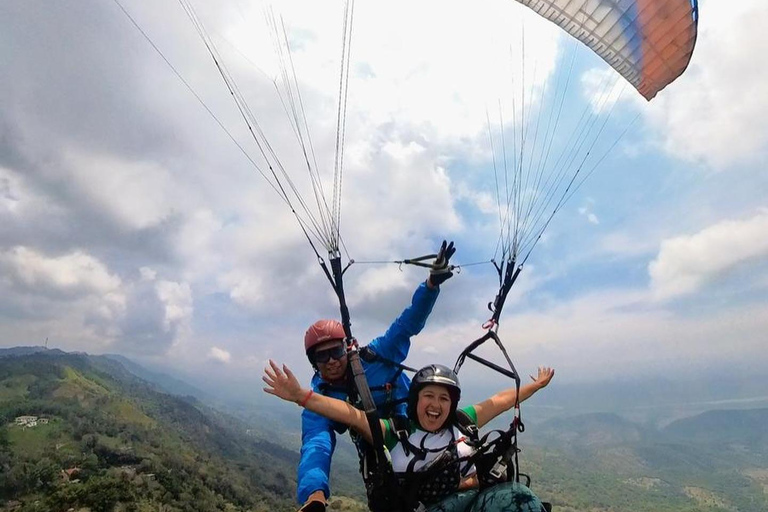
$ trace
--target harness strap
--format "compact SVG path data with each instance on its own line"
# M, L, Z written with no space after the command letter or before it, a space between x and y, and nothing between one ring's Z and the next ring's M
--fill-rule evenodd
M409 421L407 417L397 415L390 419L390 424L396 436L403 447L406 456L410 455L408 438L410 434L409 427Z
M457 420L455 425L459 430L463 434L469 438L469 443L471 446L478 441L479 435L479 430L476 423L473 420L468 413L461 409L457 409L455 412Z

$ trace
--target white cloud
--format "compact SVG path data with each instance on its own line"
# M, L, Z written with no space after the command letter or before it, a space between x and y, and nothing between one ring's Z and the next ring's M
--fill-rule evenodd
M631 231L613 231L602 235L594 247L598 253L602 253L624 257L634 257L653 252L658 249L657 238L645 233L639 234L637 230Z
M440 353L439 351L435 346L431 345L428 345L421 347L421 352L422 352L431 356L436 355Z
M157 271L141 266L137 280L124 280L109 273L105 265L92 256L80 251L57 257L50 257L25 247L17 247L0 254L0 265L4 279L0 279L0 311L7 309L9 302L20 318L6 327L22 336L40 337L40 332L49 332L55 337L57 346L85 346L100 350L110 347L143 354L152 353L164 353L168 347L190 331L190 323L193 313L193 299L190 284L156 279Z
M357 303L366 300L372 300L394 289L404 290L409 288L412 284L409 280L410 275L401 271L395 266L384 266L382 267L374 267L365 269L355 277L355 281L356 285L349 290L348 299L351 306L353 306Z
M17 214L21 203L22 188L21 179L9 170L0 166L0 213Z
M443 167L438 164L439 155L434 147L428 150L416 142L399 140L399 134L395 134L394 139L382 144L372 136L365 162L351 162L347 173L348 180L345 184L346 198L343 207L349 212L354 212L354 218L344 221L345 237L363 251L375 248L379 254L391 252L394 247L407 245L414 240L421 241L431 233L440 232L445 236L462 229L462 221L455 209L452 193L453 182ZM399 236L381 236L395 233Z
M131 161L108 155L101 155L94 152L69 150L63 158L68 162L74 185L81 187L83 194L99 204L102 212L113 217L127 227L139 229L155 225L173 213L174 207L178 207L184 195L178 193L179 184L175 183L171 171L157 162L147 161Z
M768 258L768 210L763 210L751 218L742 220L725 220L706 228L695 234L682 236L663 241L656 259L651 262L648 267L652 287L657 297L663 299L693 293L714 278L742 263L758 258Z
M159 281L156 285L156 289L158 297L165 306L164 327L167 332L174 326L183 324L191 319L193 312L193 301L191 287L186 283L180 283L168 281Z
M722 308L702 316L676 315L652 303L648 293L642 290L616 289L577 297L571 300L559 301L540 311L524 311L511 313L504 318L499 334L519 371L524 374L539 365L555 366L562 381L580 380L585 381L671 371L682 371L682 367L699 369L751 358L753 362L768 362L764 332L768 332L768 319L762 304L733 308ZM431 345L444 347L445 359L455 358L459 350L480 333L477 326L458 324L443 335L430 335L438 340ZM467 384L483 384L484 372L465 372ZM485 353L496 362L503 361L498 352L488 346ZM419 339L414 347L426 340Z
M209 358L217 361L223 363L229 363L231 359L231 354L227 351L218 347L211 347L208 354Z
M252 355L246 357L240 361L241 365L247 368L250 368L260 370L264 364L264 361L260 358Z
M251 276L234 273L229 275L225 281L229 283L231 287L230 296L233 301L244 306L252 308L258 307L266 296L264 292L264 288L257 276Z
M110 345L119 334L118 324L128 309L127 285L124 281L111 273L101 261L82 251L76 251L60 256L51 256L27 247L18 246L0 253L0 311L4 316L2 332L4 339L26 344L49 337L53 346L75 349L87 348L100 350Z
M515 2L495 0L468 8L461 0L413 2L396 0L383 4L356 5L352 45L348 127L357 120L373 128L394 124L408 126L432 139L433 143L455 141L486 131L486 106L497 105L498 100L511 102L510 95L531 95L534 85L540 87L554 70L561 33L556 27ZM292 49L292 58L305 98L319 91L324 95L325 119L335 119L334 100L338 88L339 46L342 14L339 7L317 6L313 1L281 4ZM262 16L255 10L228 29L228 38L271 77L280 76L273 56L263 50L273 48L269 38L255 35L269 33L266 29L255 30L253 25L262 23ZM521 86L518 77L524 66L527 84ZM525 31L525 59L520 50ZM475 149L462 140L465 152ZM440 12L440 21L435 23L434 12ZM429 24L428 36L424 31L425 23Z
M589 207L580 207L577 212L582 216L584 216L590 224L597 225L600 223L597 215L590 211L591 206Z
M581 78L582 93L591 106L594 114L610 115L615 105L621 100L628 101L641 106L644 101L616 71L606 65L599 68L593 68L584 73Z
M528 10L512 2L496 1L468 8L460 1L442 2L430 1L417 4L400 0L365 9L355 21L366 28L365 34L355 33L354 55L365 59L369 73L355 84L353 100L356 107L365 106L368 115L378 123L394 120L414 126L431 125L437 138L456 138L484 131L486 126L486 106L509 98L511 90L519 93L519 81L515 82L512 77L518 75L523 66L520 49L522 24L525 18L527 88L534 83L541 85L553 70L557 51L558 31ZM425 37L424 20L434 20L434 12L440 12L440 22L430 24L429 35ZM398 26L398 37L392 37L392 26ZM457 31L461 31L462 37L456 37ZM418 52L408 50L419 47Z
M232 252L232 245L224 231L223 223L216 213L208 209L190 211L183 225L175 238L175 250L184 257L186 264L185 274L191 279L201 279L215 273L217 269L221 267L225 254ZM244 230L236 230L241 237Z
M102 296L97 306L96 312L103 320L109 323L112 323L120 319L126 312L127 303L125 294L121 292L111 292ZM109 329L114 331L114 327Z
M480 213L491 216L498 213L497 199L491 194L492 193L474 190L465 183L460 181L455 188L454 192L455 198L466 200L472 204Z
M149 267L142 267L139 269L140 273L140 279L143 281L155 281L157 274L157 272Z
M704 160L717 169L728 167L740 162L763 162L768 142L768 95L764 92L768 77L768 67L760 64L757 56L768 54L768 32L764 29L763 20L768 18L768 4L761 0L744 0L737 2L722 0L702 1L697 44L691 64L685 74L653 100L648 111L651 124L664 134L663 146L669 153L686 160Z
M23 246L18 246L0 254L0 264L4 266L8 277L30 289L51 290L79 293L107 293L117 290L121 284L121 279L110 273L103 263L85 252L77 251L58 257L49 257L34 250Z

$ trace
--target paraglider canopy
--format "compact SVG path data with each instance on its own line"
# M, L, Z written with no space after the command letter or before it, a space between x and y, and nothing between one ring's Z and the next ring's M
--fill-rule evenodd
M657 93L683 73L691 58L696 39L698 15L698 0L517 0L560 27L585 44L629 81L647 100L651 100Z

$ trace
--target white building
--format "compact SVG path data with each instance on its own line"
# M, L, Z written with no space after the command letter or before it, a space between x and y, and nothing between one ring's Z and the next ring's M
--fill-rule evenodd
M38 416L20 416L15 418L16 425L27 426L34 426L37 424ZM33 425L29 424L33 423Z

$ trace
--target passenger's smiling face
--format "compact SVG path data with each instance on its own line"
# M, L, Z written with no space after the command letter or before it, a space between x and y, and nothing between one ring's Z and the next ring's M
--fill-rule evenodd
M441 429L448 418L452 408L452 403L451 396L447 388L440 385L430 384L423 387L418 394L418 400L416 408L417 420L422 429L431 432L435 432Z

